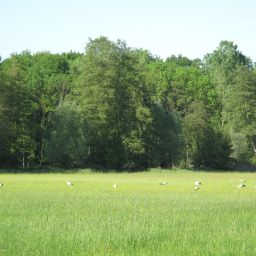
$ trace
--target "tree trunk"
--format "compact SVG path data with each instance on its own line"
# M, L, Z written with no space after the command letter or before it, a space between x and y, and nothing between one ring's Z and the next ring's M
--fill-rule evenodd
M45 117L46 119L45 115L46 117L45 113L43 113L41 121L41 126L40 124L41 132L41 139L40 152L39 165L41 168L43 161L43 155L44 147L45 127Z
M41 143L40 154L39 166L41 167L43 162L43 157L44 143L42 139Z
M23 147L22 154L22 167L24 170L25 166L25 151Z
M252 145L255 155L256 153L256 144L254 138L252 138Z
M186 145L186 162L187 166L190 166L190 162L192 161L190 161L189 152L189 145Z

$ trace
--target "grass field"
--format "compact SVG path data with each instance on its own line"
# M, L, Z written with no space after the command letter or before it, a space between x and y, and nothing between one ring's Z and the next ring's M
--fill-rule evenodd
M256 255L256 187L256 173L215 173L180 171L158 171L154 170L150 172L134 173L99 173L83 172L64 174L53 173L47 174L0 174L0 180L4 185L0 190L0 255L10 255L14 256L27 255L124 255L223 255ZM194 191L194 183L197 179L203 183L201 190ZM237 188L240 179L245 179L247 188ZM69 180L74 181L74 186L68 187L64 181ZM168 185L164 186L158 185L162 181L168 181ZM115 183L118 185L116 190L111 186Z

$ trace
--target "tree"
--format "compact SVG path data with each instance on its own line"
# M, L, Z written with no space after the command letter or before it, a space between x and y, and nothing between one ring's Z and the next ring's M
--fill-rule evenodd
M46 52L38 53L33 56L31 65L26 75L26 80L27 88L31 91L33 106L33 118L35 133L35 137L37 148L36 153L40 167L46 160L44 154L46 135L46 131L52 116L57 106L61 105L64 99L69 92L70 79L69 70L69 63L67 57L68 55L51 54Z
M255 156L256 154L256 100L256 74L245 66L240 66L237 70L236 75L234 79L234 84L232 88L228 92L228 101L226 105L226 117L228 121L234 132L243 134L247 137L250 147Z
M175 112L184 117L187 112L190 105L193 101L202 101L205 105L211 106L211 110L213 113L216 106L217 96L216 91L211 81L209 76L201 66L201 64L197 61L193 61L181 56L176 57L172 56L165 61L159 60L153 61L148 64L147 83L151 93L153 101L163 106L166 111Z
M232 152L231 147L231 142L228 136L222 133L218 130L213 129L210 124L209 119L209 114L205 105L199 102L194 102L190 108L190 112L184 117L183 124L183 134L185 151L185 155L186 161L188 166L202 167L221 168L228 168L230 161L230 156Z
M143 119L145 121L151 113L146 104L147 98L144 91L135 63L136 61L124 42L118 41L114 43L103 37L90 41L86 48L86 54L82 63L82 67L77 84L77 89L74 95L78 95L75 100L82 110L87 121L89 122L92 132L89 143L90 147L90 160L94 165L119 168L125 167L132 150L134 154L146 153L145 149L137 150L139 148L130 145L139 145L143 148L144 143L142 138L145 131L146 122L142 125L139 120Z
M5 96L6 92L7 93L3 76L2 68L2 64L0 61L0 143L0 167L4 163L6 164L8 160L10 157L9 151L10 147L11 127L9 120L7 117L7 104Z
M50 120L52 114L57 106L62 104L65 97L69 92L70 76L69 71L70 61L78 56L72 53L62 55L46 53L38 53L32 56L29 51L25 51L20 54L14 54L8 59L1 63L1 95L0 103L2 107L3 117L5 119L4 126L8 125L8 133L5 134L3 141L5 143L4 150L7 155L5 159L12 159L12 164L20 162L24 168L32 162L41 164L46 160L44 156L45 132Z
M26 51L19 54L12 55L10 59L5 60L2 64L1 70L2 78L1 90L3 111L4 119L2 127L7 129L3 140L5 149L6 158L12 161L12 164L22 163L22 167L28 166L31 160L33 160L34 154L34 147L33 128L31 129L32 104L31 99L31 91L26 86L26 73L30 66L32 57L30 52ZM9 164L11 163L7 160Z
M236 76L237 68L241 66L247 66L248 68L252 68L252 63L250 59L244 55L238 50L238 46L232 42L228 41L221 41L217 49L212 53L205 56L204 62L205 66L208 71L210 76L217 91L220 102L219 112L221 125L225 125L226 121L225 117L227 97L227 91L233 86L234 82L234 77Z
M45 154L49 163L54 166L73 167L79 166L83 166L86 162L89 153L89 149L87 144L88 136L88 128L82 117L81 113L76 106L69 103L65 103L62 105L57 107L56 111L53 114L46 132L46 139Z
M180 141L180 132L181 130L179 117L173 113L167 111L160 105L154 105L153 110L153 119L152 126L150 134L150 148L151 166L158 167L160 166L164 168L168 167L172 167L178 160L180 153L181 146Z

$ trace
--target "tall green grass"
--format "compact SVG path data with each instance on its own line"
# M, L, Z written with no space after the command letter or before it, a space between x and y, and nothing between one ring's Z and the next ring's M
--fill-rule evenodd
M0 174L0 182L4 182L4 187L0 191L0 255L92 255L221 255L256 255L256 187L256 173L216 173L177 171L166 172L153 171L141 173L113 173L105 174L101 173L39 174ZM193 191L195 180L200 180L203 184L201 190ZM247 188L237 189L240 179L246 179ZM74 187L68 187L65 182L68 178L74 182ZM168 186L159 186L160 181L168 181ZM116 190L111 186L115 183L118 185Z

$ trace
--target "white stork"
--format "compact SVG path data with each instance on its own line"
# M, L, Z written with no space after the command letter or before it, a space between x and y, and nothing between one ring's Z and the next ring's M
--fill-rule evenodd
M66 183L68 186L73 186L74 184L69 180L67 180Z
M243 183L247 181L244 180L242 179L241 178L240 183L237 187L238 188L243 188L247 186Z
M202 185L203 184L199 181L197 181L193 184L195 184L194 190L199 190Z

